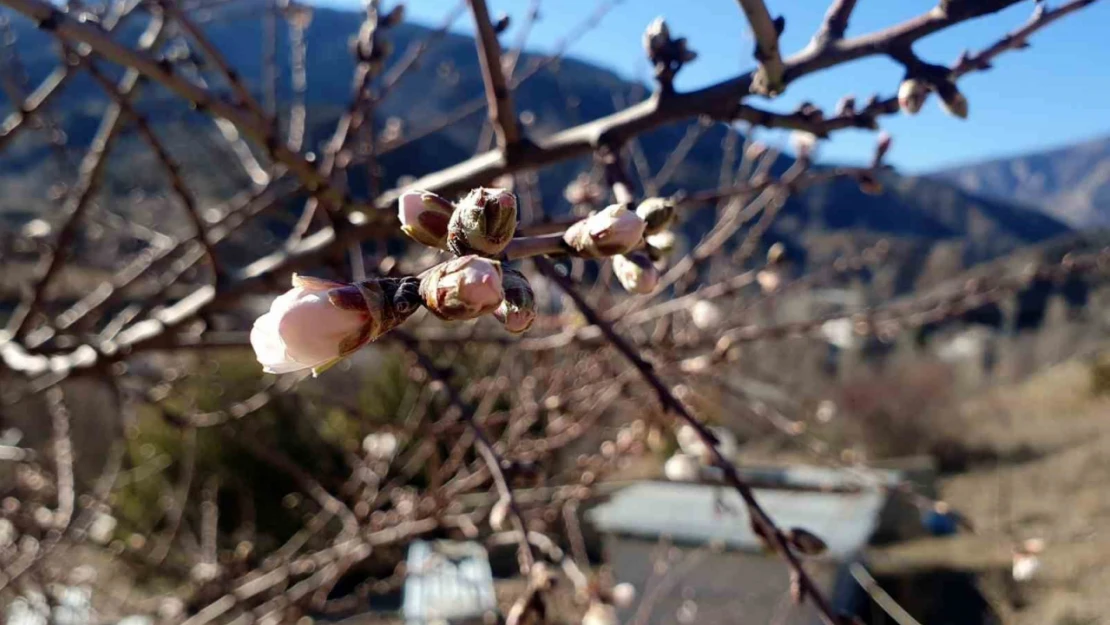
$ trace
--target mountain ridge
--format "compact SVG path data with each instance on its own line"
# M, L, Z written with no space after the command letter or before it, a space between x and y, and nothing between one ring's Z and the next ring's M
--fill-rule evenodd
M879 197L863 194L854 182L841 179L793 195L765 239L790 243L802 253L802 241L810 242L840 231L905 237L927 247L941 240L961 245L964 262L971 264L1068 231L1064 224L1033 210L970 193L945 180L891 173L883 175L885 189ZM539 139L564 128L613 113L618 99L628 104L643 96L642 87L611 71L580 60L564 57L531 77L514 92L517 112L531 119L528 132ZM483 85L472 38L448 32L426 52L425 59L394 87L390 96L377 107L376 132L383 132L388 118L399 119L406 133L420 134L435 118L450 114L458 105L482 98ZM362 19L357 13L317 6L306 34L308 49L308 146L322 147L349 96L353 60L347 45ZM204 119L154 85L148 85L136 105L155 121L205 197L218 197L244 181L236 178L232 160L226 167L213 163L210 127ZM384 184L392 186L403 176L422 176L470 156L477 150L485 119L481 111L380 158ZM0 181L19 194L0 191L0 213L18 206L32 213L50 211L51 203L29 201L33 190L61 174L47 167L49 148L40 138L29 140L30 130L0 155ZM717 187L725 127L718 124L706 128L661 193ZM205 26L212 41L253 87L261 72L262 25L258 19ZM97 107L107 103L85 77L79 77L52 105L79 156L97 122ZM134 138L123 137L115 148L117 160L108 171L107 193L124 194L131 186L155 194L166 187L153 161ZM555 214L568 209L562 197L566 183L593 165L587 157L545 167L539 174L539 191L545 206ZM696 120L662 127L637 138L653 173L659 169ZM56 59L44 35L19 19L12 25L27 42L45 42L23 58L32 86L54 67ZM391 58L395 63L409 46L432 32L423 26L402 23L387 33L397 51ZM277 43L282 75L280 99L288 99L288 39L283 33ZM361 167L347 181L355 194L366 193L369 184ZM707 216L686 225L687 234L694 238L712 226ZM771 170L781 174L794 160L782 154ZM141 25L129 23L121 39L133 41ZM527 52L520 59L521 68L544 58Z
M1038 209L1076 228L1110 227L1110 133L1083 142L956 166L928 174L930 178L957 185L970 192Z

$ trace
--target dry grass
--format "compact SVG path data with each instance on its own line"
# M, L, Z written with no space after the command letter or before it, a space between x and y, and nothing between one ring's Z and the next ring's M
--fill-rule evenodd
M940 495L973 520L978 533L945 539L923 539L883 549L875 554L875 565L881 569L948 568L979 572L981 588L1005 622L1021 625L1056 625L1109 622L1110 614L1110 479L1110 398L1093 396L1088 363L1073 361L1050 369L1018 385L994 389L964 405L965 443L995 450L997 459L940 481ZM1033 581L1019 586L1008 580L1012 547L1018 540L1040 536L1046 543L1041 572Z

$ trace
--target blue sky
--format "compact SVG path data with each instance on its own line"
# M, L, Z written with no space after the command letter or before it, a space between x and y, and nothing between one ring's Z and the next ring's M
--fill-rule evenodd
M971 116L964 122L942 113L934 97L917 117L888 116L881 123L896 139L889 161L905 172L920 172L961 163L1014 154L1110 135L1110 1L1103 0L1042 30L1031 39L1032 48L1000 56L993 70L966 76L959 84L970 100ZM571 55L609 68L630 79L648 80L650 74L639 43L643 28L657 15L665 16L675 36L686 36L700 57L681 71L676 87L682 91L700 87L731 77L751 67L752 41L735 0L624 0L609 12L598 27L584 36L571 49ZM830 110L843 95L853 93L860 102L873 93L893 94L902 75L902 69L884 57L859 61L794 82L776 101L753 103L787 112L806 99ZM1028 0L1004 11L920 40L915 49L925 60L950 64L965 47L975 51L992 43L1003 34L1025 22L1034 4ZM543 0L540 19L529 38L528 48L546 52L596 8L596 0ZM874 31L928 10L936 0L861 0L847 31L849 36ZM829 0L768 0L770 11L784 13L788 21L781 46L786 54L802 49L822 19ZM874 133L847 129L822 145L820 156L823 161L860 162L869 158ZM408 20L436 25L457 0L408 0ZM491 13L508 12L520 25L528 0L490 0ZM467 13L455 23L457 32L472 32L472 21ZM355 0L326 0L332 6L357 7ZM502 36L503 46L515 41L514 29ZM768 134L769 142L786 142L781 133Z

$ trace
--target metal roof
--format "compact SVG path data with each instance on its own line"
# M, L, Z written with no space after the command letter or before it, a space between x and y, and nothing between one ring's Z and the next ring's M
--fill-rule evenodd
M588 512L588 517L600 531L654 540L666 536L677 542L701 544L719 541L732 548L747 551L761 551L762 543L751 531L746 508L736 491L717 485L662 482L641 482L616 492L607 503L598 506ZM802 527L821 537L829 546L829 556L837 560L846 560L865 546L877 527L886 496L882 489L871 487L846 492L762 489L754 491L757 500L775 522L782 528ZM820 480L831 486L844 480L821 471L806 472L808 477ZM727 511L721 512L718 502L723 503Z
M403 616L408 623L427 623L476 617L496 608L493 579L487 553L483 546L473 542L441 541L414 541L409 548L407 560L407 577L404 585Z

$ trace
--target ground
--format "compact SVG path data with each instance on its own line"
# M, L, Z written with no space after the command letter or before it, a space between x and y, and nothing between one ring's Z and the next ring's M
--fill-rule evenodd
M872 557L876 569L946 568L979 572L979 587L1006 625L1070 625L1110 622L1110 613L1110 413L1110 397L1093 395L1090 362L1070 361L1047 370L1019 384L996 387L963 405L964 442L995 451L995 459L972 464L966 471L940 478L939 496L972 520L977 533L917 540L877 550ZM1029 583L1016 584L1009 580L1012 545L1027 538L1043 538L1045 545L1040 573Z

